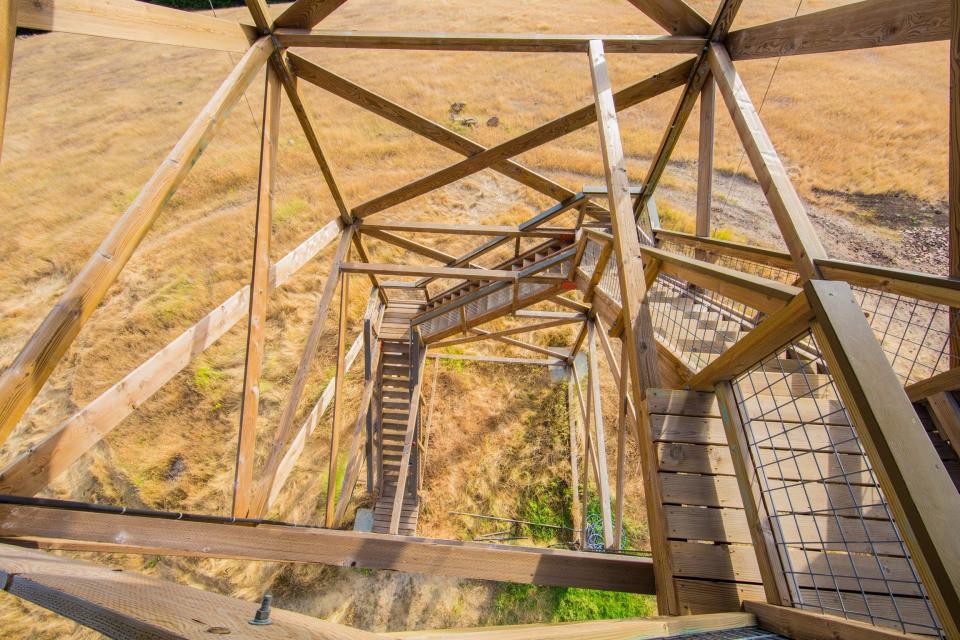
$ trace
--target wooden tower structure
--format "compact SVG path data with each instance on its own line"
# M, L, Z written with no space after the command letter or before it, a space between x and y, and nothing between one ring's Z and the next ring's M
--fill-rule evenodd
M378 637L281 610L270 627L249 627L250 604L47 554L57 549L321 563L559 586L574 586L656 594L660 618L555 627L490 629L484 637L656 637L758 626L790 638L960 638L960 412L955 395L960 384L960 0L863 0L769 24L730 30L743 0L721 0L715 16L701 16L683 0L629 0L666 31L666 35L584 35L342 32L323 30L322 21L346 0L297 0L274 18L263 0L246 0L253 22L243 23L126 0L0 0L0 143L17 26L241 53L237 64L0 378L0 441L5 441L219 127L262 68L266 70L253 268L251 282L0 472L0 570L5 590L116 637L202 637L216 627L240 637ZM950 278L833 260L823 247L738 73L736 61L950 40ZM586 525L580 526L581 549L565 551L417 538L427 364L448 346L495 340L532 352L512 363L563 369L570 378L572 478L585 503L592 476L602 507L599 551L587 551ZM241 320L248 330L232 509L230 516L151 512L34 497L200 353ZM594 92L591 104L488 149L296 54L309 47L560 53L588 58ZM363 203L346 204L299 87L305 81L464 156L461 161ZM254 465L259 401L267 303L270 295L330 244L336 248L297 372L264 465ZM789 251L782 253L710 237L713 114L719 92ZM280 107L289 100L340 214L282 259L269 253ZM517 226L392 222L389 208L490 168L552 199L556 204ZM327 408L334 414L324 527L303 527L263 519ZM518 155L597 122L607 184L571 190L512 160ZM697 233L687 235L659 227L655 191L683 129L700 125ZM347 295L341 295L336 375L303 424L295 423L332 301L357 276L374 283L359 340L346 344ZM675 88L683 90L643 184L629 185L617 113ZM624 449L629 438L638 444L653 558L616 554L623 515ZM605 55L609 53L686 55L685 61L629 86L611 86ZM611 487L599 398L601 361L619 386L617 483ZM339 530L363 470L375 499L373 532ZM581 326L575 343L563 349L524 342L520 334L573 322ZM474 250L454 256L408 238L410 233L478 236ZM364 239L383 241L437 264L371 263ZM342 390L347 371L362 358L365 378L359 413L348 415ZM495 331L483 326L506 316L520 324ZM345 454L346 472L337 474L338 454ZM699 101L700 123L687 122ZM574 361L586 353L585 375ZM338 453L341 433L351 445Z

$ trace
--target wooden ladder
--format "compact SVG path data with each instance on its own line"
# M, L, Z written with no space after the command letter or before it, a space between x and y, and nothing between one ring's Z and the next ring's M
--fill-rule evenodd
M373 531L377 533L389 533L408 420L410 413L411 370L410 353L410 319L420 311L421 307L418 303L390 302L385 309L379 335L382 341L383 364L381 369L379 425L377 425L381 464L379 493L374 509L374 520ZM419 483L417 445L413 450L402 508L399 533L403 535L415 535L419 511L419 496L417 491Z

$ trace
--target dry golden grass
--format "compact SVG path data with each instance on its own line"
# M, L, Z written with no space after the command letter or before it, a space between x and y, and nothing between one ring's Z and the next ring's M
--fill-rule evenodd
M239 57L221 53L57 34L18 39L0 182L0 256L0 366L6 366ZM0 464L39 439L243 285L249 276L262 78L256 80L176 195L0 454ZM815 189L872 193L903 192L937 204L946 198L946 44L940 43L783 60L762 112L771 135L805 197L818 198ZM245 333L241 324L156 394L48 491L52 496L224 514L229 506ZM433 461L428 477L423 527L429 535L468 536L472 525L445 515L451 508L515 514L524 484L541 479L540 457L551 456L550 475L566 473L554 446L534 438L549 389L545 374L468 366L461 372L442 369ZM590 102L591 91L586 56L316 50L303 55L431 119L449 124L449 104L460 101L481 126L460 132L484 145L493 145ZM353 573L221 561L146 560L115 557L106 560L251 599L280 575L289 585L287 599L304 610L370 627L440 625L483 618L461 601L490 601L492 590L454 581L412 586L401 577L378 577L378 595L413 588L425 603L442 591L455 594L436 612L425 605L407 617L377 611L349 591L363 582ZM332 29L658 33L656 26L623 0L456 3L351 0L323 25ZM303 88L348 203L354 205L458 160L458 156L306 84ZM328 250L270 300L259 451L262 455L284 402L332 250ZM295 119L284 103L272 255L281 256L337 214ZM485 171L390 212L408 219L515 224L550 203L496 173ZM602 182L595 126L518 158L572 189ZM326 475L329 415L315 433L275 510L291 520L317 521ZM676 90L622 114L621 124L631 180L641 181L680 93ZM682 60L682 56L610 56L612 81L619 88ZM335 324L331 313L303 406L306 411L333 373ZM69 637L69 624L30 630L32 618L5 607L0 624L23 637ZM778 0L747 0L738 26L790 16L795 7ZM717 137L717 168L733 172L742 155L723 107ZM768 61L740 64L746 85L758 105L775 63ZM356 336L369 285L359 277L352 289L349 339ZM369 243L374 260L423 262L376 241ZM418 240L456 254L476 240L422 236ZM643 504L637 474L631 474L629 518L642 520ZM676 160L695 161L697 134L691 127L677 148ZM604 385L608 443L614 442L612 385ZM689 193L691 181L669 174L667 187ZM316 600L318 584L339 591L339 600ZM806 0L804 13L843 3ZM717 1L690 1L706 15L712 15ZM355 404L360 382L354 371L347 394ZM539 336L546 344L560 344L560 330ZM222 17L245 18L246 10L219 11ZM495 347L490 352L528 357L515 349ZM498 128L482 126L490 115L501 119ZM682 226L685 211L678 205L672 216Z

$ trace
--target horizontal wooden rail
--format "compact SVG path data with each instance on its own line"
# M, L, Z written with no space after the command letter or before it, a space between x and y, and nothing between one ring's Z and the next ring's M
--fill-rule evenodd
M341 264L341 271L345 273L390 275L391 276L428 276L446 279L484 281L529 282L556 283L566 279L559 275L523 275L520 271L442 267L438 267L423 265L409 265L374 263L360 263L350 262Z
M122 39L132 41L219 50L241 53L246 51L256 36L255 28L234 21L182 10L130 0L19 0L10 0L18 4L17 15L17 26L38 30Z
M317 563L338 566L390 570L486 580L610 590L651 594L654 590L652 563L649 559L618 555L441 540L303 527L261 525L256 527L24 506L0 505L0 520L3 524L2 536L50 539L100 544L102 551L287 562Z
M428 233L458 235L502 236L509 237L551 238L569 240L573 240L576 231L571 228L557 228L537 227L526 229L519 226L474 224L448 224L417 222L363 222L360 226L360 232L373 231L393 231L415 233Z
M904 270L829 259L820 259L816 262L825 278L830 280L845 281L850 284L953 307L960 307L960 279L932 275Z
M682 232L659 228L654 231L655 239L660 240L669 240L711 253L753 261L773 267L794 271L795 267L788 252L753 246L730 241L707 237L701 237Z
M586 53L590 40L602 40L607 51L613 53L651 53L698 54L705 44L704 38L695 36L619 35L545 34L535 33L448 33L410 32L368 32L280 28L273 32L282 47L308 47L421 50L442 51L545 52L561 52Z
M863 0L863 1L731 32L726 39L726 46L733 60L752 59L851 50L950 39L950 3L942 0Z

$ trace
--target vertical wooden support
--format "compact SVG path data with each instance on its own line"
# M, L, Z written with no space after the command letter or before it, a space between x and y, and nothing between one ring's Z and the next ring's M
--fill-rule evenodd
M375 311L379 293L375 286L371 291L370 300L363 321L364 378L365 385L369 384L374 374L372 320L372 316ZM364 454L366 466L366 484L368 493L374 489L373 466L373 411L368 409L365 420L365 427L366 437Z
M627 403L628 395L626 389L629 381L622 377L618 382L618 416L617 421L618 433L617 456L616 503L614 518L614 532L613 545L615 549L620 550L623 546L622 534L623 530L623 518L625 498L624 494L625 484L626 443L627 423ZM621 371L628 371L628 366L626 359L628 355L626 349L621 349Z
M349 249L354 227L350 226L344 229L331 264L331 269L328 275L314 314L311 327L285 406L254 497L250 512L255 517L263 517L283 456L284 447L293 430L293 423L319 343L328 312L340 275L340 267Z
M260 396L259 384L264 353L265 329L269 291L270 248L273 194L275 182L281 94L279 79L273 68L268 66L266 75L258 190L250 300L248 318L246 351L240 425L235 471L232 512L234 517L247 517L249 508L255 459L256 431Z
M581 522L581 506L579 492L580 483L578 463L579 449L577 434L577 420L574 408L575 399L573 385L575 384L573 375L568 366L567 408L568 414L570 453L571 475L571 496L572 504L571 519L575 527Z
M600 390L599 369L596 350L595 322L590 322L588 332L588 358L589 362L588 377L588 395L587 399L588 417L592 424L596 447L598 464L597 471L599 478L598 489L603 528L605 546L609 548L613 547L613 537L608 470L605 440L605 433L602 410Z
M767 600L772 605L791 606L790 594L783 566L777 549L773 530L775 523L770 517L762 498L760 480L751 458L744 425L741 419L733 387L730 382L721 382L714 388L717 398L750 533L757 559Z
M238 101L272 51L270 38L260 38L247 52L210 100L105 239L88 260L10 366L0 376L0 443L4 442L31 402L40 390L87 320L99 304L151 227L163 206L170 199L187 175L204 148L209 144L230 110Z
M951 490L951 480L865 317L846 282L810 281L804 285L810 304L816 315L814 334L891 510L947 637L960 639L960 536L956 533L960 518L960 493Z
M949 161L949 276L960 277L960 0L951 0L951 34L949 63L950 67L950 86ZM955 334L954 329L960 325L960 309L951 308L950 313L950 368L960 367L960 339Z
M696 235L700 237L709 237L711 232L711 218L715 123L716 83L710 73L701 89L700 100L700 119L699 142L697 207L696 214Z
M325 526L333 528L335 519L335 505L338 449L341 424L345 410L343 399L343 389L345 385L346 370L345 365L347 319L349 308L349 286L350 278L349 274L341 273L339 322L338 327L337 359L333 415L329 448L328 475L325 518Z
M16 30L18 0L0 0L0 157L2 157L5 123L11 78Z
M646 403L646 389L660 387L660 373L651 317L646 299L646 289L637 228L633 213L622 145L602 41L592 39L589 47L590 63L611 215L615 255L618 269L624 325L623 343L628 352L631 390L639 421L641 462L657 588L658 611L664 615L679 615L680 611L673 579L672 561L667 536L657 469L657 460Z

